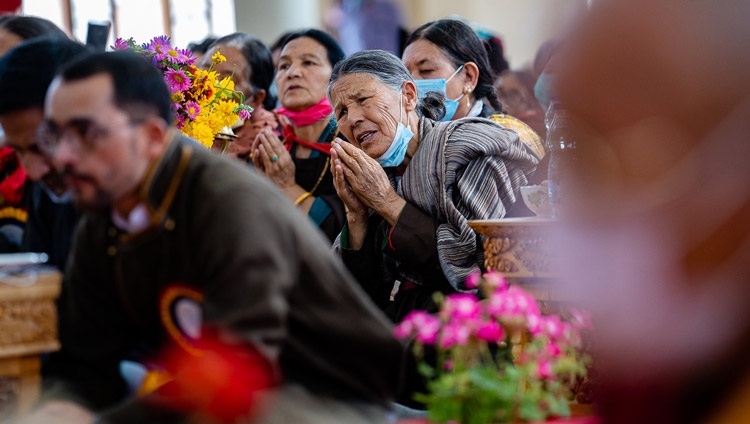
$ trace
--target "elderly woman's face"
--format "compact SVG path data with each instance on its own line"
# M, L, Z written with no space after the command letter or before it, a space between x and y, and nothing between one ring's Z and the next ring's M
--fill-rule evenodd
M281 104L286 108L292 110L303 110L320 102L326 95L326 91L332 70L325 47L310 37L300 37L289 42L283 49L279 58L275 80Z
M374 76L364 73L355 73L342 76L331 85L331 102L337 119L340 132L354 145L360 148L373 159L382 156L391 144L395 136L399 119L406 124L407 112L403 105L402 96L390 87L384 84Z

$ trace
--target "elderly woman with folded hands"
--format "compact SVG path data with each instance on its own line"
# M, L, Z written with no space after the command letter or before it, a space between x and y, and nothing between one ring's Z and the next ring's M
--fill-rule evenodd
M529 146L520 141L517 134L483 118L466 118L438 123L445 112L443 97L435 92L419 98L412 76L400 60L388 52L373 50L357 53L337 64L333 71L328 91L341 134L350 142L335 138L331 152L334 186L345 207L346 224L339 237L337 246L344 261L363 287L392 320L397 322L413 309L435 309L433 293L471 292L464 282L469 273L483 269L483 241L467 224L468 220L502 218L513 203L520 199L519 190L536 167L538 160Z

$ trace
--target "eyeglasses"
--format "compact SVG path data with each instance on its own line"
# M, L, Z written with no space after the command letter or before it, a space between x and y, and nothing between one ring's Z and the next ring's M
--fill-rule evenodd
M41 150L46 154L52 157L56 156L60 146L63 141L69 142L75 148L77 152L90 152L96 149L100 142L108 137L115 129L113 128L106 128L87 118L79 118L71 121L64 126L60 126L48 121L41 125L37 132L37 142ZM127 122L127 126L134 126L143 123L144 119L136 119Z

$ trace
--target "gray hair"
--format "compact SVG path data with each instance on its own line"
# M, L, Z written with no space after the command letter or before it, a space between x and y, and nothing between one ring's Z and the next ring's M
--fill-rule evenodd
M357 73L365 73L373 76L396 92L399 92L406 81L414 82L413 77L400 59L391 53L383 50L364 50L354 54L337 63L333 69L327 91L327 95L330 99L331 86L342 76ZM423 98L418 101L416 110L418 115L435 120L441 118L445 113L444 99L442 95L434 92L430 92Z

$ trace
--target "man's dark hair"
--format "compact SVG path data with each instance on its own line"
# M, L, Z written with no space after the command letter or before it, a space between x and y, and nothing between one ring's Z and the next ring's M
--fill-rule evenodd
M340 61L346 57L345 53L338 43L328 34L318 29L303 29L289 34L284 38L281 46L282 50L290 41L303 37L308 37L313 39L322 45L327 50L327 56L330 66L333 67Z
M37 107L43 107L47 89L58 70L66 63L78 55L85 54L87 50L84 46L69 39L41 39L28 41L21 44L12 49L0 59L0 115L20 110Z
M69 38L62 30L53 23L43 18L33 16L11 15L0 17L0 28L5 30L18 36L24 40L28 40L34 38L43 37L63 39Z
M242 53L249 66L249 80L254 90L265 90L266 96L263 105L265 109L270 110L274 109L276 104L276 98L271 94L269 89L274 77L274 68L271 53L267 46L257 38L245 33L236 32L217 39L211 46L220 45L226 45L238 48Z
M485 47L478 35L468 24L456 19L441 19L424 24L415 30L406 41L406 47L417 40L424 39L437 46L452 62L456 68L468 62L472 62L476 64L479 70L478 82L474 92L477 99L486 98L496 111L503 111L502 105L494 91L494 74L489 62Z
M59 74L64 82L71 82L87 78L99 74L106 74L110 76L113 82L114 92L114 104L125 111L132 117L139 115L139 111L145 111L158 115L168 124L173 123L172 103L169 91L161 73L154 67L150 60L136 53L125 51L116 51L90 54L75 60L64 67Z

